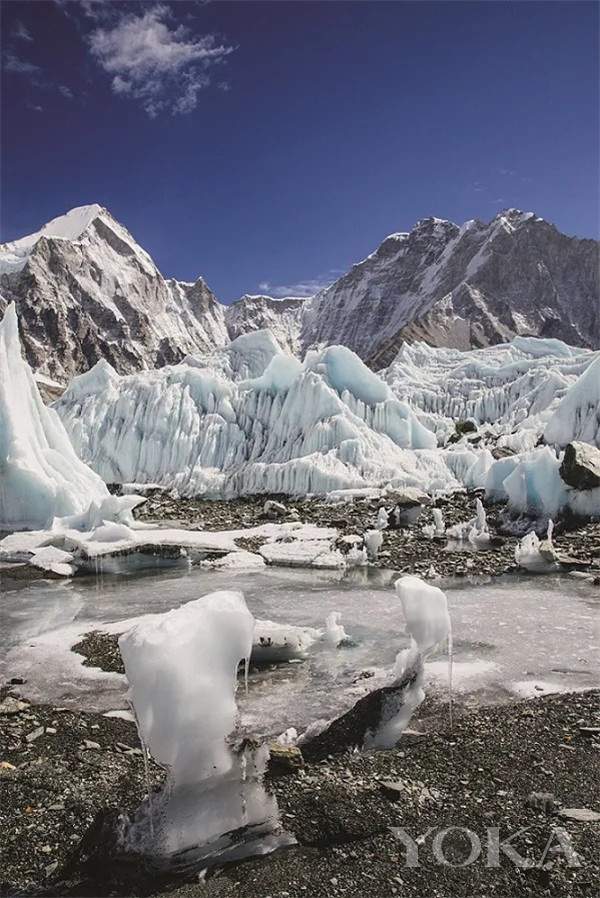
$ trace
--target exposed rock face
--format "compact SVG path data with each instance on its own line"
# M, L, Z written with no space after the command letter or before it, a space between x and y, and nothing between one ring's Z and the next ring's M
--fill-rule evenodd
M180 361L186 354L215 348L228 342L223 308L200 277L193 285L163 278L148 254L137 245L133 237L102 207L93 205L76 209L52 221L36 234L0 247L0 315L11 299L16 303L26 358L31 366L63 382L89 368L101 358L106 359L121 373Z
M0 246L0 315L10 300L16 303L27 361L33 368L63 384L104 357L120 374L179 362L187 355L212 353L240 335L269 328L282 348L297 353L317 343L347 345L377 370L389 364L403 341L424 340L431 344L462 349L506 341L517 335L557 337L573 345L596 348L600 345L599 258L597 241L567 237L533 214L507 210L488 223L472 220L461 227L433 217L419 222L411 232L394 234L385 239L378 249L328 288L308 300L247 295L229 307L220 304L201 277L194 284L164 278L151 259L124 227L99 205L80 207L46 224L39 232Z
M600 344L599 261L597 241L564 236L552 225L532 214L508 209L488 223L469 221L460 228L452 222L431 218L419 222L411 232L391 235L366 259L304 305L301 338L303 348L319 342L345 344L378 369L390 363L403 341L424 340L433 345L463 349L507 341L518 335L560 338L569 344L595 348Z
M600 487L600 450L589 444L575 441L567 445L559 473L564 482L578 490L585 490Z
M298 352L302 309L305 300L301 298L289 298L278 300L262 295L244 295L240 300L225 309L225 313L228 332L232 340L243 334L263 329L270 329L281 347L292 352Z

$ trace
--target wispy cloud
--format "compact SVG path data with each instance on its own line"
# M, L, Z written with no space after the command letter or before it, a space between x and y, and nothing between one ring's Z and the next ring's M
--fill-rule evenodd
M32 75L40 73L42 71L40 67L28 61L21 58L15 53L12 51L7 51L4 56L3 65L4 70L9 72Z
M12 30L12 37L16 39L21 40L28 42L33 42L33 37L31 33L24 23L18 20L15 24Z
M330 272L326 275L286 285L275 285L268 281L264 281L258 284L258 289L264 294L275 298L282 299L288 297L310 297L331 285L334 281L342 272L336 270Z
M224 61L234 48L218 41L214 34L193 35L188 27L174 24L171 10L167 5L159 3L138 14L126 13L109 25L94 28L87 38L92 54L102 69L112 77L111 87L115 94L129 97L139 102L150 117L155 117L166 110L172 114L187 114L196 107L198 94L211 83L210 69Z
M61 95L67 99L71 100L75 98L72 90L66 85L61 84L56 87Z

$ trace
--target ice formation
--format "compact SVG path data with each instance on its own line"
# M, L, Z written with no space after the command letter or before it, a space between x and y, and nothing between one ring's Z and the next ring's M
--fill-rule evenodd
M476 514L474 518L449 528L445 531L449 540L455 540L461 542L467 541L472 545L480 548L488 545L490 538L485 509L480 499L476 498Z
M569 388L556 407L544 430L544 438L548 443L563 447L574 440L592 443L600 448L600 354L596 354L596 359Z
M406 629L411 638L410 647L398 653L392 673L393 682L398 683L409 674L408 685L404 688L400 705L397 709L390 708L378 728L365 744L365 748L391 748L396 744L415 710L424 700L424 661L432 651L447 640L449 647L449 678L451 691L451 624L446 597L442 590L415 576L409 575L396 580L395 589L401 601L406 621Z
M318 629L283 624L268 620L255 620L251 658L253 664L265 664L286 662L292 660L302 660L308 657L309 648L316 642L320 635Z
M436 536L443 536L446 531L445 523L444 522L442 509L438 508L433 508L432 513L434 521L434 532Z
M2 480L0 491L0 529L49 528L55 517L80 514L87 510L91 502L102 503L109 495L104 481L75 455L64 427L55 411L44 404L30 368L22 358L15 305L10 303L0 324L0 468Z
M510 342L475 350L462 351L448 348L433 348L422 342L404 343L394 361L381 375L398 397L407 401L423 422L444 440L455 430L455 422L470 419L503 435L501 443L517 451L533 448L562 401L581 377L586 384L577 397L567 403L570 407L583 406L580 421L587 417L587 401L598 395L600 353L567 346L562 341L517 337ZM565 425L560 436L567 442L578 437L578 422L565 411L561 418ZM556 434L551 430L547 440L553 443ZM590 434L594 429L593 420L588 426ZM588 370L591 374L583 379Z
M541 574L556 571L559 567L556 560L552 541L553 523L551 519L548 524L547 538L545 546L543 546L534 530L523 537L515 548L515 562L521 568L531 573Z
M269 749L233 749L228 741L235 728L237 713L235 695L239 662L248 664L253 642L254 621L240 591L215 592L172 611L146 619L120 637L119 642L141 739L156 761L168 768L168 784L159 797L149 798L124 833L125 847L168 861L176 857L178 865L196 866L268 851L278 843L270 840L277 827L277 801L265 791L262 780Z
M326 617L324 636L326 642L331 646L336 648L344 643L348 644L352 641L341 623L341 612L337 611L333 611Z
M108 482L160 483L178 490L180 494L233 495L256 492L294 493L322 493L396 483L406 486L459 485L481 456L477 449L463 448L440 455L434 434L419 422L407 404L398 400L387 385L345 347L332 347L308 353L303 363L285 354L274 355L261 375L239 383L225 376L222 368L179 365L120 378L103 364L75 379L56 406L79 453Z
M373 562L377 560L379 552L383 543L383 535L380 529L367 530L364 537L364 543L369 560Z

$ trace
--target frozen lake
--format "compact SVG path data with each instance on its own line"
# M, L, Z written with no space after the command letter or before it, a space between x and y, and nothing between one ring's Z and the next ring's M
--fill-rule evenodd
M241 588L255 617L290 624L322 627L329 611L341 611L343 625L356 644L336 650L322 642L315 643L307 660L252 674L248 695L238 692L243 726L256 733L277 733L292 725L299 729L318 718L329 718L350 706L363 691L358 676L364 670L390 667L398 650L407 644L401 607L393 589L391 572L359 570L344 576L331 572L272 569L258 573L216 573L193 569L188 573L165 573L132 577L81 578L68 583L41 581L4 593L0 607L0 677L25 676L24 695L34 700L104 711L126 707L124 677L81 666L82 658L69 650L85 633L98 628L120 633L125 627L121 622L147 614L166 611L216 589ZM494 702L517 696L535 696L546 692L591 688L600 685L600 590L572 577L553 576L503 578L487 584L445 584L454 632L454 684L466 702ZM428 664L429 689L447 690L447 659L440 655Z

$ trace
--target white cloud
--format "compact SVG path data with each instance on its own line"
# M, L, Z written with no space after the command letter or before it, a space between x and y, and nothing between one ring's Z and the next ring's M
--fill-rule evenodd
M67 99L71 100L75 97L72 91L68 86L60 84L57 88L60 93Z
M16 54L9 50L5 55L3 65L5 71L21 74L35 74L41 72L40 67L25 60L20 59Z
M12 32L12 36L17 39L22 40L29 42L33 42L33 37L31 33L27 27L21 21L17 21L14 27Z
M332 284L336 276L341 272L330 272L327 276L323 276L287 285L274 285L268 281L259 283L258 288L263 294L275 298L298 297L310 297L314 295Z
M168 109L173 114L187 114L197 106L197 94L210 83L209 69L223 61L235 48L219 43L213 34L193 35L187 27L170 23L172 15L168 6L157 4L140 14L125 14L109 27L99 27L92 31L88 38L92 53L103 70L112 76L112 88L115 93L137 99L151 118Z

